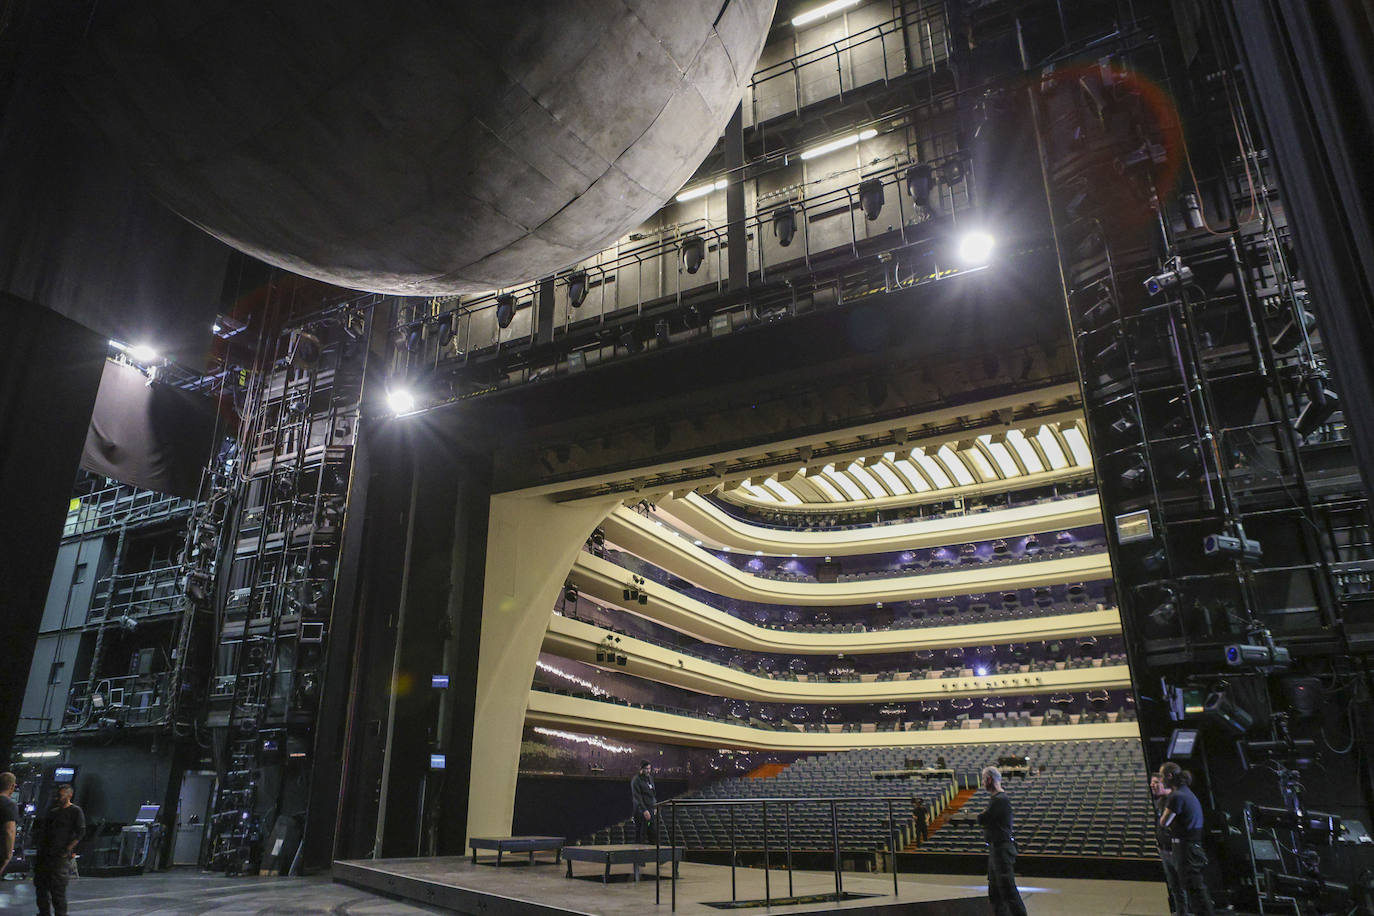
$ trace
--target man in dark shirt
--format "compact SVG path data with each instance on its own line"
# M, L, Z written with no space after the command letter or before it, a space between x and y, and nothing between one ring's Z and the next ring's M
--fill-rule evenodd
M1176 875L1177 886L1174 890L1176 913L1180 916L1213 916L1214 911L1210 895L1205 885L1204 872L1208 862L1202 843L1203 831L1203 813L1201 804L1190 788L1191 774L1172 761L1166 761L1158 773L1165 787L1170 790L1159 820L1160 825L1168 830L1172 847L1170 855Z
M640 771L632 780L631 788L635 825L636 843L654 842L657 834L655 815L655 808L657 804L656 793L652 772L652 764L647 760L641 760Z
M34 826L36 852L33 869L39 916L68 916L67 887L75 847L85 835L85 823L83 811L72 803L73 788L69 783L56 787L54 805Z
M929 810L923 798L914 798L913 809L916 831L916 839L919 844L927 839L928 833Z
M15 845L18 816L18 809L12 797L16 782L15 774L8 772L0 772L0 876L3 876L13 855Z
M1003 790L1000 771L994 767L985 767L981 773L981 783L991 796L987 809L977 817L989 846L988 869L988 894L995 916L1027 916L1027 912L1015 882L1014 867L1017 850L1013 833L1013 815L1009 800Z
M1178 896L1179 881L1172 857L1172 841L1168 829L1162 826L1159 822L1164 812L1164 806L1172 790L1164 785L1162 777L1157 773L1150 776L1150 792L1156 820L1155 828L1156 842L1166 880L1170 914L1176 913L1177 909L1175 902Z

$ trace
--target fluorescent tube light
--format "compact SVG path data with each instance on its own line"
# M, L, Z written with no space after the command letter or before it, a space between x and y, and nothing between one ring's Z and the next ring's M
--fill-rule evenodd
M877 136L877 131L873 129L867 129L858 133L820 145L804 151L800 155L800 159L806 160L855 145L861 141L866 141Z
M859 0L834 0L794 17L791 22L794 27L800 27L824 18L836 12L858 5Z
M676 202L686 202L706 195L716 190L723 190L727 185L727 179L721 178L712 183L701 185L691 189L685 190L675 196Z

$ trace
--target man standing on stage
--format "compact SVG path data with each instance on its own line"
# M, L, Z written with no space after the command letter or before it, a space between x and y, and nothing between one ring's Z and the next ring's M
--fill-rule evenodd
M636 843L655 842L657 833L655 817L655 808L657 804L656 791L652 771L652 764L647 760L641 760L639 773L631 781L632 804L634 812Z
M1150 776L1150 789L1156 817L1155 829L1157 846L1165 875L1168 894L1170 913L1176 913L1178 909L1174 901L1181 896L1178 890L1180 886L1178 877L1172 858L1172 840L1169 830L1159 823L1172 790L1165 785L1161 776L1157 773Z
M54 805L35 825L36 852L33 864L33 873L39 916L68 916L67 889L75 847L83 839L85 831L84 812L71 802L74 792L72 784L59 784L55 791Z
M1202 842L1204 823L1201 803L1191 789L1191 774L1172 761L1166 761L1160 768L1159 775L1165 787L1170 790L1159 820L1160 826L1168 829L1172 845L1171 854L1176 884L1172 889L1177 916L1213 916L1214 910L1211 898L1204 881L1204 871L1208 863Z
M991 796L988 808L976 818L982 827L989 847L988 866L988 894L995 916L1027 916L1027 912L1015 882L1014 867L1017 850L1013 834L1013 815L1009 800L1003 789L1000 771L994 767L985 767L981 773L981 783Z

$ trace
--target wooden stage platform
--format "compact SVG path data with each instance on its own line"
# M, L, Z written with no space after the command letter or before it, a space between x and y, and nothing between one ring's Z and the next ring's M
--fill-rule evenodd
M335 861L332 878L337 882L460 913L493 916L640 916L657 913L670 916L671 885L666 862L660 889L662 904L655 905L655 883L652 867L645 870L637 884L626 880L603 884L601 872L570 878L555 864L527 864L517 859L500 867L471 863L466 856L435 858ZM739 901L757 901L757 905L731 906L730 867L683 862L677 884L677 913L698 916L738 910L770 914L839 914L857 916L982 916L988 912L987 898L981 890L924 883L916 876L899 878L899 895L894 897L891 874L844 873L843 889L851 898L838 903L833 900L834 876L829 872L793 872L794 901L780 902L788 891L787 872L775 868L769 875L773 906L764 908L764 871L745 867L736 870L736 896Z

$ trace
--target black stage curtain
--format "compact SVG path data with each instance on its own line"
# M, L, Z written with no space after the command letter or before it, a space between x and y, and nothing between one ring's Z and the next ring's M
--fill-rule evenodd
M81 459L81 468L138 487L187 498L197 497L202 468L208 463L215 443L215 402L164 384L151 382L138 368L106 360Z
M0 363L0 626L0 768L7 768L36 640L84 438L105 360L106 339L47 309L0 293L0 338L6 342L6 356Z
M30 302L39 303L112 339L149 346L187 367L201 368L213 339L210 330L220 305L230 248L184 220L153 198L133 171L83 119L63 84L73 56L83 53L81 38L90 14L90 6L57 0L23 6L10 26L8 36L20 55L0 118L0 274L0 289Z

